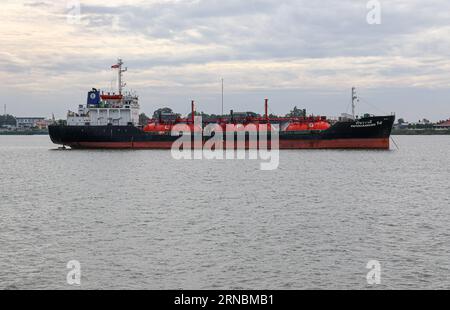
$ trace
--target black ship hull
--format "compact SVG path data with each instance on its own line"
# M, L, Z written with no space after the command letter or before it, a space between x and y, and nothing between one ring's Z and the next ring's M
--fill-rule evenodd
M279 149L390 149L390 136L396 116L378 116L363 118L353 121L347 121L337 122L327 130L319 131L309 131L279 132ZM78 126L52 125L49 128L50 139L56 144L70 147L76 149L171 149L175 141L179 139L179 136L173 136L169 133L155 133L145 132L142 128L134 126ZM212 137L196 137L204 143ZM230 139L229 134L225 134L223 140ZM269 133L269 142L271 138Z

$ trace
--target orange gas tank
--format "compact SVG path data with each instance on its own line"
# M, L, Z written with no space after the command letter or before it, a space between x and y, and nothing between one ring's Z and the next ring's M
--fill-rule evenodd
M299 123L293 123L288 126L286 130L287 131L299 131L318 130L326 130L330 128L330 124L328 122L322 121L315 121L317 122Z
M287 127L286 131L303 131L310 130L310 128L308 124L306 123L292 123Z
M152 123L144 127L144 132L170 132L171 130L171 126L169 125Z
M315 122L313 127L314 129L312 130L326 130L330 128L331 126L328 122L324 121L318 121L320 122Z

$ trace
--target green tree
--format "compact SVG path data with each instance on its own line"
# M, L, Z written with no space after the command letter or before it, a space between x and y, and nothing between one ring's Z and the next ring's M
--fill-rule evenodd
M195 111L194 114L196 116L203 116L206 114L202 112ZM191 118L192 112L188 114L187 117L187 118Z
M204 119L202 120L215 119L220 118L221 116L213 114L209 114L202 112L195 111L195 116L200 116ZM192 112L187 115L187 118L191 118Z
M296 105L293 110L288 114L287 113L286 117L306 117L306 109L298 109Z
M0 115L0 126L8 126L6 125L15 126L16 124L16 118L11 115Z
M145 113L141 113L139 116L139 125L144 126L148 124L148 122L150 119Z

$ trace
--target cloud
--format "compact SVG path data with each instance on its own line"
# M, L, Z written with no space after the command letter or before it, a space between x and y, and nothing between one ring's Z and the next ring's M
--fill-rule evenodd
M366 1L249 0L245 1L193 0L124 1L112 0L107 3L99 0L81 1L80 23L71 23L68 17L73 1L6 1L1 12L0 81L2 87L23 91L46 93L58 88L73 93L88 89L93 85L110 85L111 73L108 69L118 56L124 58L130 68L127 78L132 87L157 89L159 93L173 93L187 88L208 93L214 92L217 80L223 76L234 83L228 86L235 92L275 89L343 89L353 83L364 87L381 89L390 87L444 89L450 82L448 54L450 54L450 2L442 0L431 0L426 2L415 0L382 1L382 25L368 25L366 21Z
M49 2L35 2L37 1L33 2L24 3L24 7L25 6L36 8L48 8L53 6L53 4Z

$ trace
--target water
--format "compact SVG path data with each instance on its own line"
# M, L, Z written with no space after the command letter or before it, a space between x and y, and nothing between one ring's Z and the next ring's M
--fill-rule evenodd
M450 193L449 176L450 137L395 137L401 150L385 151L282 151L279 170L262 172L257 161L174 161L168 151L57 151L47 137L16 137L0 136L0 289L72 289L66 284L67 262L77 259L81 264L83 289L360 289L370 288L366 280L368 260L379 260L382 268L380 289L450 289Z

